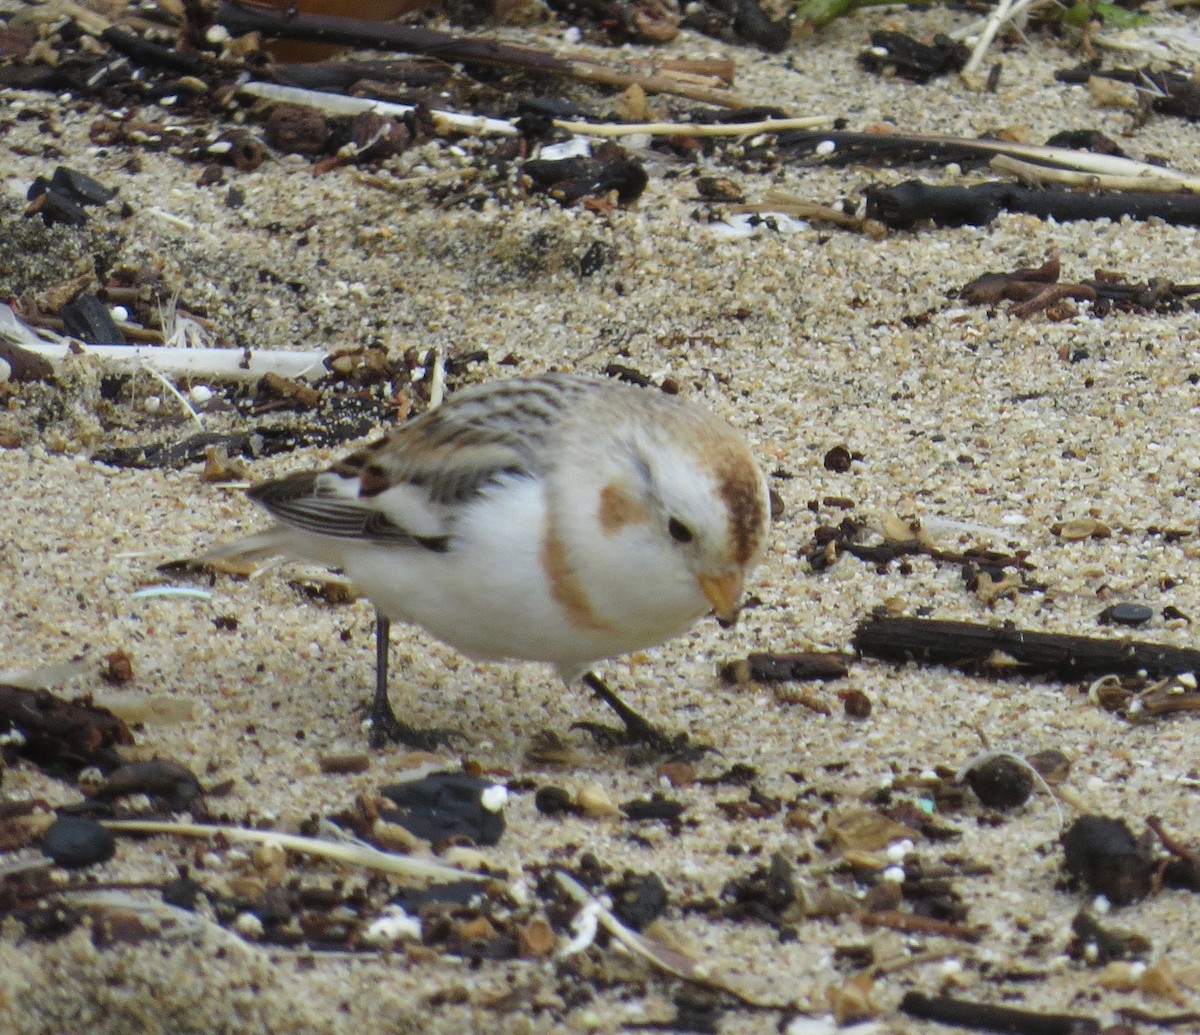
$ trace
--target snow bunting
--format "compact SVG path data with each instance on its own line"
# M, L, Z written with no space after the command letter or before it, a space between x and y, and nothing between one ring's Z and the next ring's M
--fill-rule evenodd
M645 738L653 729L588 670L600 660L659 644L682 632L710 609L724 625L736 620L746 577L764 553L769 529L768 486L745 440L720 418L692 402L610 380L561 373L475 385L320 473L303 473L258 485L249 492L278 522L262 533L215 550L211 556L262 556L279 553L340 568L379 611L379 670L372 714L372 743L390 739L426 747L429 736L397 720L388 701L386 671L388 619L415 623L472 659L549 662L567 682L582 679L621 715L629 734Z

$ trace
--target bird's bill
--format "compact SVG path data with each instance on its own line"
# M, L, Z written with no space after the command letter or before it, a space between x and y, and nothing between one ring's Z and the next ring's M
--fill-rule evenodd
M743 578L736 574L710 575L706 574L699 577L699 584L702 591L711 604L718 621L724 626L733 625L737 620L743 589Z

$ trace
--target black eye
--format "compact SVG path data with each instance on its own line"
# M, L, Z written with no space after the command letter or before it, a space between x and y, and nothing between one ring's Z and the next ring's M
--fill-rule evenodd
M669 533L674 540L681 544L691 543L694 539L694 534L690 528L675 518L671 518L668 523L668 529Z

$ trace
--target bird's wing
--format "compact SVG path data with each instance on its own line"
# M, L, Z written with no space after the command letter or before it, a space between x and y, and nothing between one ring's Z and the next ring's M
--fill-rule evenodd
M342 459L327 471L297 475L257 486L248 493L283 524L318 535L393 545L415 545L439 551L449 549L457 513L493 483L507 477L539 477L545 473L545 453L573 386L546 379L492 384L458 394L440 408L401 426L383 439Z

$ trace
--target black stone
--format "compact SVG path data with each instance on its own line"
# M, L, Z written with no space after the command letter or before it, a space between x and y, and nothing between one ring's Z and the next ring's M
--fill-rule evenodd
M99 823L91 819L75 816L64 816L55 820L42 836L42 850L58 865L66 867L83 867L106 861L115 854L115 837Z

